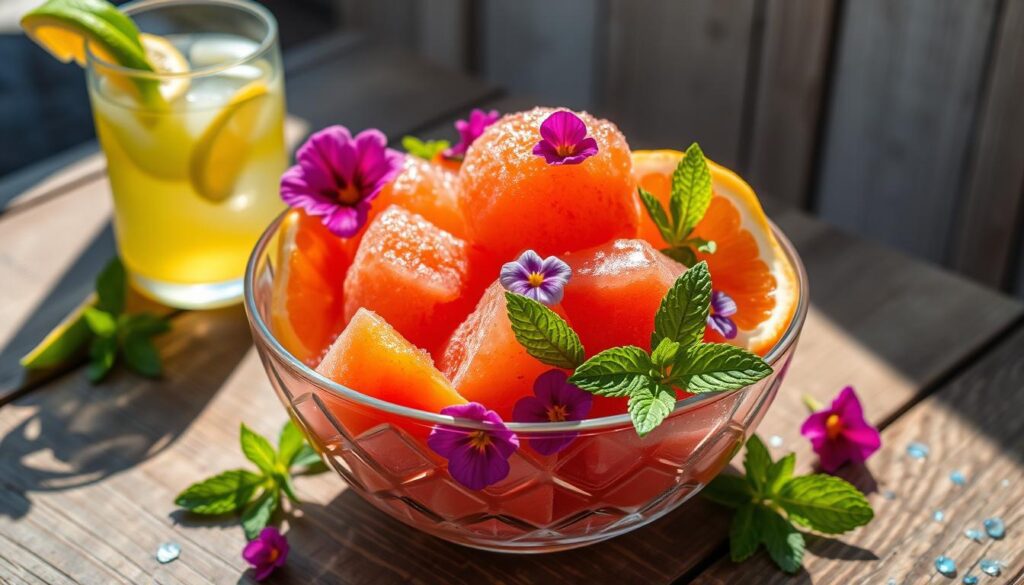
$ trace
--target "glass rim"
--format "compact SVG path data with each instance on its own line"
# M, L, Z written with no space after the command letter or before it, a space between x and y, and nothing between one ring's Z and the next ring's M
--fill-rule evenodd
M243 11L255 16L265 24L266 32L256 48L249 54L234 60L181 72L162 72L148 71L125 66L105 60L94 52L89 42L85 43L86 62L89 69L131 77L164 81L195 78L215 75L239 66L248 64L266 54L276 42L278 33L276 20L268 9L258 3L246 0L136 0L117 7L127 15L168 7L176 8L189 5L218 5Z
M244 307L251 327L259 339L277 358L305 381L344 400L368 406L386 413L412 419L425 424L476 430L494 430L494 424L404 406L367 395L333 381L296 358L278 341L257 309L254 286L256 271L285 216L291 210L284 210L266 229L255 246L247 263L244 279ZM809 307L809 286L806 270L799 255L791 242L775 223L769 220L772 231L797 275L797 307L784 333L763 359L773 367L796 341L806 319ZM511 431L528 436L555 433L571 433L609 429L627 426L633 427L629 413L578 421L522 423L505 421L504 425ZM745 392L753 385L749 385L736 391L700 394L679 400L667 418L708 406L737 393Z

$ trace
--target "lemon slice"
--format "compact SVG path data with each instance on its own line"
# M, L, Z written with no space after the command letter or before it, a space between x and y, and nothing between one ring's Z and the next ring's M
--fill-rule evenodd
M163 73L187 73L190 69L190 64L183 54L165 38L147 33L142 33L139 38L148 61L156 72ZM171 79L161 80L159 88L160 94L166 102L170 103L186 93L191 82L185 77L176 77Z
M213 202L221 202L229 198L247 159L248 147L252 137L260 133L261 120L269 99L269 90L263 81L255 81L244 86L237 91L226 106L219 112L197 141L191 154L189 171L193 187L199 195Z
M92 334L84 318L84 313L86 309L95 305L98 300L94 292L74 310L35 347L20 360L21 365L27 369L42 369L54 367L63 363L71 356L81 351L90 338Z

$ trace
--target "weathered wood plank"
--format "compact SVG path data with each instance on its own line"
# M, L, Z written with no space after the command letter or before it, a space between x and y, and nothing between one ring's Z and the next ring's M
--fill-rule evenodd
M704 0L685 2L664 2L657 0L611 0L608 19L609 33L604 89L605 99L596 110L616 122L629 138L633 148L683 148L697 140L711 159L736 168L740 159L743 116L750 48L756 4L754 0Z
M1016 257L1020 256L1022 209L1024 197L1024 108L1020 108L1021 90L1024 85L1024 2L1003 2L986 92L971 160L958 229L958 237L952 259L956 270L991 286L1000 287L1008 285Z
M932 560L943 554L955 560L961 576L972 572L986 582L997 582L979 573L978 562L984 557L1006 562L1000 582L1017 582L1024 570L1024 509L1018 504L1024 496L1024 419L1018 415L1024 408L1024 330L1019 332L883 431L883 449L870 460L866 469L851 470L847 477L863 488L878 488L868 495L877 512L874 522L840 539L811 539L803 580L826 583L853 582L883 583L892 578L899 583L950 582L936 574ZM723 560L699 577L697 583L788 583L793 581L774 568L763 554L740 567ZM978 545L962 535L966 528L982 529L983 519L1000 515L1008 527L1004 540L985 539ZM913 460L905 454L905 446L913 441L922 441L931 448L927 461ZM953 470L961 470L969 480L965 487L956 486L948 477ZM940 523L933 519L934 511L943 510L944 518ZM896 498L890 501L880 494L892 489Z
M844 3L834 79L824 142L823 165L817 187L817 208L827 221L939 263L947 257L977 103L997 4L994 0L963 2L955 0L911 0L903 2L865 0Z
M832 26L836 5L833 0L767 0L764 9L764 25L752 107L753 115L744 144L744 163L741 167L747 179L759 192L787 202L798 208L807 208L811 174L817 157L816 148L831 39Z

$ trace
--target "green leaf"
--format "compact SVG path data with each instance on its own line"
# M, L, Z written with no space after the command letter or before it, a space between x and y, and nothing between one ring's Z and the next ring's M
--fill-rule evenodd
M660 368L665 368L673 362L681 347L681 344L666 337L662 338L651 355L651 359L654 364Z
M726 344L696 344L680 353L672 369L669 382L694 393L718 392L743 388L770 375L773 370L762 358L741 348Z
M699 343L704 337L712 290L710 276L706 262L700 262L681 275L665 295L655 315L655 328L651 338L651 347L657 347L661 340L666 338L680 343L685 348Z
M151 313L138 313L140 314L123 315L117 320L119 321L118 328L126 335L132 335L132 334L150 337L165 333L171 329L170 323L165 319Z
M662 249L661 252L667 256L689 268L695 265L697 261L696 256L692 249L686 246L681 246Z
M275 467L276 457L276 453L268 440L262 436L254 432L243 423L241 423L240 438L242 450L246 457L258 467L266 475L271 475L279 470Z
M307 444L304 444L296 454L291 463L292 467L304 467L309 468L319 464L322 465L323 461L321 457L314 448ZM323 470L326 471L326 466Z
M710 170L699 146L695 142L686 150L686 155L680 162L672 176L672 187L669 207L675 229L675 242L683 241L704 216L712 196L712 180Z
M410 154L428 161L433 160L437 154L450 147L450 142L446 140L432 140L424 141L414 136L407 135L402 138L402 147Z
M125 337L122 350L126 365L135 372L144 376L152 378L159 378L162 374L162 366L160 354L151 340L143 334L133 333Z
M755 521L755 514L757 506L752 502L747 502L738 509L733 518L730 529L730 557L733 562L743 562L755 553L760 543L761 537L759 528Z
M277 485L293 503L301 503L295 491L291 476L288 472L281 474L275 474L274 478Z
M279 495L278 489L276 487L272 489L266 489L257 500L245 507L241 520L243 529L248 540L256 538L261 530L268 525L272 515L278 505Z
M90 360L85 371L89 382L96 383L103 379L111 369L116 361L117 351L117 342L116 337L94 337L90 345Z
M98 276L96 280L96 289L98 297L97 308L116 316L123 312L125 307L127 287L125 269L119 258L114 257L105 267Z
M745 477L723 473L715 477L700 493L708 499L721 505L733 508L738 508L745 504L750 503L754 500L755 493L750 484Z
M293 464L294 460L306 442L305 438L300 429L299 429L290 418L283 426L279 436L277 452L277 461L286 469L290 468Z
M672 387L650 381L649 383L639 387L630 394L627 407L638 435L642 437L650 432L659 425L674 409L676 402L676 394Z
M744 466L746 473L748 482L756 494L765 495L765 488L767 481L769 469L772 465L772 460L767 448L760 438L754 433L748 440L746 444L746 453L744 459Z
M794 522L826 534L839 534L867 524L873 517L873 510L864 495L852 485L842 479L824 474L816 474L794 478L786 483L774 499L789 515Z
M264 481L263 477L243 469L237 469L222 473L191 485L179 494L175 500L175 504L197 514L212 515L222 514L239 510L248 503L256 489Z
M674 234L674 230L660 202L651 193L639 186L638 191L641 200L649 216L658 229L665 243L671 246L675 246Z
M578 367L568 381L580 388L597 395L608 397L620 397L627 396L640 389L655 383L653 377L660 377L660 373L645 351L637 346L624 346L607 349L592 357Z
M530 298L506 291L506 309L515 337L531 356L546 364L565 369L573 369L580 365L584 358L584 350L578 336L564 319L542 304Z
M83 311L83 316L90 330L96 335L102 337L111 337L115 335L117 331L117 322L114 316L109 312L93 307L88 307Z
M754 522L758 525L761 539L773 561L784 571L788 573L795 573L801 568L805 547L804 538L790 522L774 511L762 506L756 506Z
M795 465L795 453L790 453L771 464L767 471L765 486L765 495L772 496L778 494L780 489L788 482L792 479Z

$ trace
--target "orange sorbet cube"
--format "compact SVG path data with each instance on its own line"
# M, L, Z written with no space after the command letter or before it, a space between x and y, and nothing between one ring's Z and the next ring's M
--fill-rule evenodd
M418 214L436 226L459 238L465 238L466 234L465 222L458 204L458 184L457 175L452 171L409 154L404 160L402 170L393 181L384 187L373 202L368 216L370 221L392 204L398 205L409 211Z

